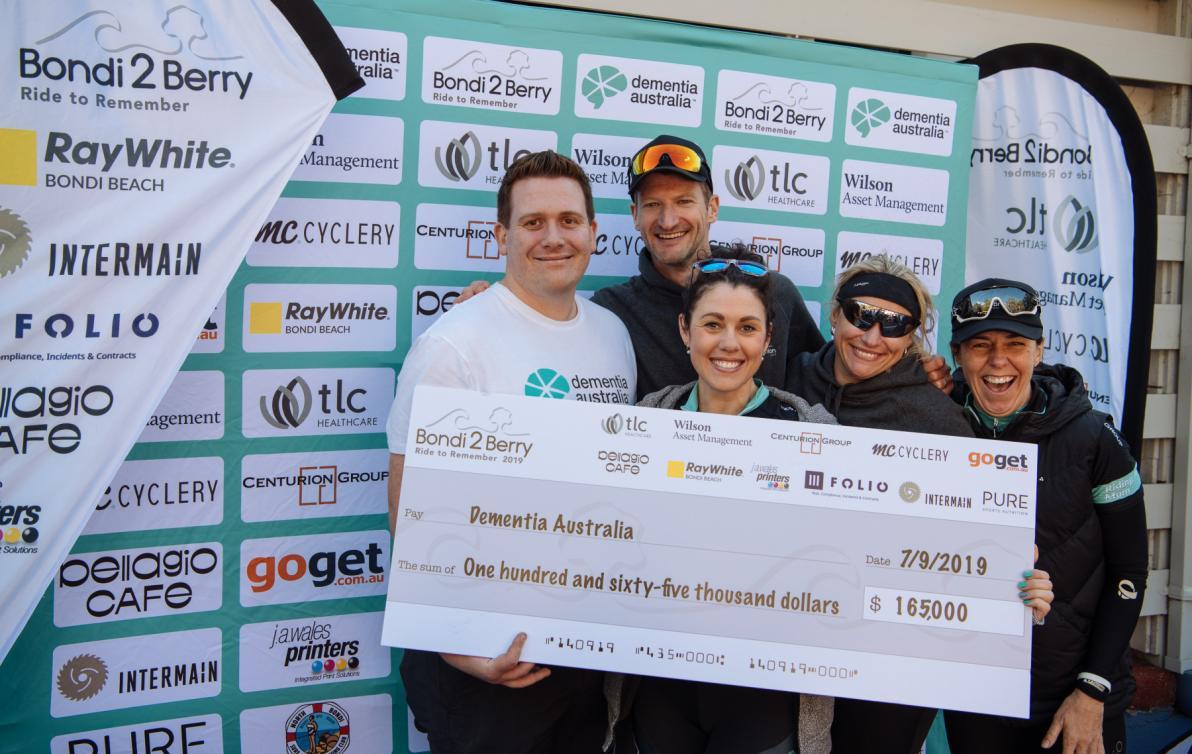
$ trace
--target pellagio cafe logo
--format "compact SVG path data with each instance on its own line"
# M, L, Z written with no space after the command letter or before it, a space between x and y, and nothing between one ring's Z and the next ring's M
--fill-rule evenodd
M18 270L28 258L31 248L31 234L24 220L13 211L0 207L0 279ZM3 133L0 131L0 163L3 163ZM3 178L4 168L0 166L0 183L4 183Z
M271 397L261 396L259 405L262 416L269 425L280 430L299 427L308 417L313 405L313 395L308 383L300 376L292 379L285 385L278 386Z
M56 676L57 689L64 698L71 701L84 701L93 697L102 690L108 677L108 669L106 663L100 658L91 654L80 654L70 659L62 665Z
M460 182L466 182L476 175L482 165L480 141L473 131L469 131L461 136L450 140L445 147L435 147L435 164L440 173L449 180Z
M581 83L581 95L592 104L594 109L598 109L608 100L623 92L628 87L628 81L625 75L614 66L602 65L593 68L587 72Z
M753 155L748 160L741 162L734 168L726 169L725 174L725 185L730 194L735 198L741 201L753 201L760 196L765 186L766 169L758 155Z

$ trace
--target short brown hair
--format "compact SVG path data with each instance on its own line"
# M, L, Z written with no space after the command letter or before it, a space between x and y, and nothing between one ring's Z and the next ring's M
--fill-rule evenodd
M508 227L511 217L511 188L519 181L535 177L564 178L575 180L580 186L583 193L588 222L595 220L594 203L590 183L584 170L572 160L552 150L546 150L522 156L510 166L503 177L497 193L497 220L503 226Z

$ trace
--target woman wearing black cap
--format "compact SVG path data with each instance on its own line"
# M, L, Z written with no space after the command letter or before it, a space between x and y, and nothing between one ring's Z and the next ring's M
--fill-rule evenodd
M834 338L817 352L801 354L795 374L788 374L788 388L813 403L820 403L844 425L970 437L974 435L960 408L929 382L919 360L927 352L926 335L933 327L931 297L920 280L905 266L881 254L851 267L838 277L829 314ZM921 749L937 710L906 705L837 698L831 732L833 754L917 754ZM1027 578L1024 599L1038 614L1046 614L1047 575L1041 573Z
M1082 754L1125 753L1124 711L1135 689L1129 662L1129 640L1139 616L1147 571L1146 527L1140 476L1127 445L1106 415L1093 409L1081 375L1070 367L1041 364L1043 331L1038 293L1028 285L1010 280L985 279L962 290L952 302L952 352L959 367L954 394L977 435L1039 445L1036 535L1041 567L1053 575L1054 604L1044 624L1035 626L1032 649L1030 719L1022 720L967 713L945 712L949 743L954 754L1041 751L1062 740L1062 752Z

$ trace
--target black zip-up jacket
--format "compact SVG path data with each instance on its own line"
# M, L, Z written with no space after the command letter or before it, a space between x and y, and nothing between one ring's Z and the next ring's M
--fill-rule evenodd
M957 370L953 397L963 405L977 435L1038 445L1036 536L1040 557L1037 567L1050 573L1055 597L1044 625L1035 627L1032 647L1031 724L1049 721L1064 699L1076 688L1077 673L1090 672L1108 680L1113 684L1104 709L1106 719L1123 713L1136 687L1130 671L1129 641L1141 610L1147 575L1146 525L1141 484L1128 447L1105 414L1092 409L1080 372L1062 365L1039 364L1032 377L1032 395L1024 409L1001 428L991 429L983 424L973 409L971 389Z
M682 310L682 288L662 276L655 268L648 250L643 249L639 261L639 274L622 283L598 290L591 300L617 315L628 329L636 355L638 398L668 386L693 382L697 377L678 331L678 317ZM823 336L812 319L797 288L789 278L772 272L775 313L770 347L756 376L765 384L791 390L787 380L795 358L804 352L818 350L824 343Z

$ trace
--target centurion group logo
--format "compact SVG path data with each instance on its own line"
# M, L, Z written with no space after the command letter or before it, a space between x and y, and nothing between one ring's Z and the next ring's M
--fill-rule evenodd
M415 246L415 268L424 269L451 270L500 273L504 271L504 262L500 256L495 236L496 216L495 208L457 205L419 204L416 209Z
M755 208L813 214L826 214L830 163L828 157L717 145L714 149L713 162L722 172L724 192L720 197L726 206Z
M385 514L385 498L385 486L388 479L388 453L382 449L252 455L243 457L241 475L241 516L247 523L297 519Z
M721 130L760 134L827 143L832 138L836 88L831 84L728 70L721 70L718 77L715 127Z
M586 54L580 54L576 63L575 114L580 117L633 122L696 127L700 125L704 92L704 69L700 67L659 61Z
M427 36L423 45L422 76L422 100L427 103L514 112L554 115L558 113L561 93L563 55L559 51L497 44L469 40Z
M783 274L797 284L814 287L821 284L823 275L823 258L825 250L825 232L821 229L758 224L719 220L709 227L711 241L726 243L741 243L751 251L765 257L769 269Z
M441 122L426 120L420 126L419 184L423 186L495 191L508 168L518 159L532 153L556 148L557 136L554 132L466 123Z

